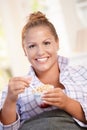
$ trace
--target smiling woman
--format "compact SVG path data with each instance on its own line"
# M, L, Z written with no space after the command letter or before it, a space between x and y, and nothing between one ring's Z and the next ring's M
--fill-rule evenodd
M25 128L23 129L37 130L41 129L42 130L51 130L65 129L70 130L74 129L79 130L85 130L87 127L87 72L87 68L83 66L78 66L72 67L68 65L68 59L65 57L58 55L59 45L59 38L57 34L56 30L53 24L47 19L46 15L39 11L30 14L27 22L23 28L22 33L22 46L25 54L31 64L27 76L19 76L13 77L9 80L7 88L3 91L0 106L1 109L0 114L1 123L0 124L3 128L11 130ZM40 98L41 98L41 105L38 104L37 95L36 96L32 90L32 87L35 91L37 90L41 90L43 89L38 87L42 85L44 90L44 85L46 85L46 91L44 91ZM53 88L52 89L48 89L49 85L53 86ZM27 126L25 122L29 121ZM42 108L42 104L47 104L43 106ZM27 129L25 127L26 125Z
M33 27L32 29L30 28L26 35L26 37L24 39L22 45L23 43L23 47L26 55L31 63L35 70L36 71L38 71L39 68L39 71L43 71L43 72L54 64L52 63L55 63L55 60L57 56L58 44L55 40L56 38L54 40L54 36L50 33L49 32L49 27L48 27L45 25L41 26ZM47 32L46 30L47 28ZM33 36L32 34L33 32ZM25 42L26 40L26 44ZM52 62L51 60L52 58ZM27 46L29 47L26 47ZM55 56L52 56L53 55Z

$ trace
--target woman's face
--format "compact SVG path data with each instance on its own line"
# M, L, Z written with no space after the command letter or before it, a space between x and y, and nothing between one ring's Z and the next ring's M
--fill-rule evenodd
M40 26L38 27L34 27L30 29L29 30L27 33L25 38L23 47L26 55L28 58L28 59L32 65L36 72L44 72L49 70L57 61L57 54L58 46L58 42L57 40L56 42L54 37L50 31L48 27Z

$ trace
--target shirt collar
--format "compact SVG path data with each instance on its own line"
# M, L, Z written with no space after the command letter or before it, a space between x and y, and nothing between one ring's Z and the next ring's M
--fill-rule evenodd
M60 72L60 73L65 69L68 64L68 58L61 56L58 55L58 61ZM40 84L40 82L34 71L33 67L31 65L30 68L28 75L32 76L33 79L36 85L36 81L38 83L39 82Z

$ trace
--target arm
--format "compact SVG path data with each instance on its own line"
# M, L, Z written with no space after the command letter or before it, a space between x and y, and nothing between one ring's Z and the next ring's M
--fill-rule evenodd
M85 118L85 116L82 108L80 103L77 101L68 97L67 96L66 106L65 104L64 110L74 117L75 118L86 124L87 122Z
M16 103L11 101L7 98L6 99L2 109L0 113L1 121L3 124L7 125L12 123L16 121L17 117L16 116ZM8 119L8 117L9 117L9 118Z
M73 117L84 123L87 123L87 121L86 121L84 113L81 106L79 102L69 97L65 94L64 93L60 88L56 88L51 90L48 92L46 92L42 98L43 99L45 103L55 106L56 106L61 109L65 111L71 115Z
M8 125L16 121L17 119L16 107L16 103L18 98L18 94L22 93L23 91L24 93L25 87L29 86L29 84L31 80L32 79L28 78L30 79L21 77L16 77L14 78L13 78L9 81L8 90L7 96L5 100L4 104L0 113L0 117L1 121L4 125Z

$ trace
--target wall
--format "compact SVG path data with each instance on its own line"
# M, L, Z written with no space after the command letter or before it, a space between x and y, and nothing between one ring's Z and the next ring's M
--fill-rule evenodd
M2 16L3 24L7 41L9 53L10 65L13 75L22 75L26 74L29 67L29 63L27 60L26 56L25 56L21 46L21 30L27 16L31 10L31 1L27 0L12 0L1 0L0 3L0 9ZM52 20L55 25L60 37L60 44L61 42L60 52L62 55L66 55L70 57L72 57L74 52L76 51L75 48L77 45L77 32L83 27L77 15L76 11L75 0L56 0L52 0L49 2L48 2L49 0L45 3L49 5L49 9L47 13L48 14L50 19ZM79 57L77 56L75 56L74 54L74 57ZM80 52L78 52L78 55L79 55ZM53 1L53 5L52 3Z

